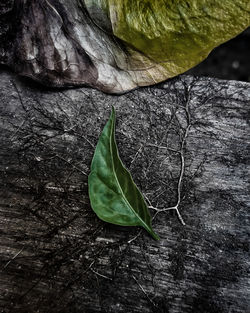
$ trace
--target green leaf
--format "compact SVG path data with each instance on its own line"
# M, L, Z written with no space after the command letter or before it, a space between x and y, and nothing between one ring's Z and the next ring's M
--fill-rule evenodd
M115 138L115 111L112 107L112 112L109 120L105 126L98 142L91 165L91 172L88 179L89 191L89 195L92 208L99 218L106 222L123 226L142 226L151 234L154 239L158 240L159 238L157 234L153 231L151 224L151 217L144 199L134 182L129 172L124 166L119 156Z

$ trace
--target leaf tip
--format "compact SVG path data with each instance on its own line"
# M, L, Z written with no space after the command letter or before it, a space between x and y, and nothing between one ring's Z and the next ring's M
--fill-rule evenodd
M154 240L155 239L156 241L160 240L160 237L152 230L151 234Z
M153 238L154 239L158 241L159 239L160 241L160 237L156 234L152 228L153 227L148 227L145 225L143 225L143 226Z

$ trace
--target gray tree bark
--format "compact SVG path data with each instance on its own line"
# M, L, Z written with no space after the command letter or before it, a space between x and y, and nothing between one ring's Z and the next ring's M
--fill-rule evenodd
M249 234L248 162L250 85L246 83L184 76L153 87L140 89L121 96L112 96L87 88L68 90L43 90L28 80L21 80L2 69L0 76L0 256L1 263L0 284L0 305L2 313L101 312L239 313L248 312L250 305ZM117 110L117 128L116 135L121 157L141 190L152 206L153 226L162 239L156 243L145 231L136 228L115 226L101 222L90 208L87 189L87 178L91 160L98 137L109 116L112 104ZM182 225L175 209L167 210L176 205L186 225Z

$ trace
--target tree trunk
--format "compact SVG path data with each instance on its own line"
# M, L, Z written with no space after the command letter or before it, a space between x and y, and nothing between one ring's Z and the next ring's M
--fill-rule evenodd
M121 96L109 96L95 90L85 88L59 91L43 90L28 80L21 80L3 70L0 75L0 147L0 232L1 273L0 278L0 306L5 313L64 312L84 313L111 312L230 313L247 312L250 306L249 245L249 219L247 183L248 139L249 130L247 120L250 96L248 83L184 76L150 88L143 88ZM109 117L112 104L117 110L117 128L116 135L121 157L141 190L152 206L160 211L151 210L154 230L160 235L160 241L154 241L145 231L132 227L121 227L101 222L90 208L87 189L87 179L94 150L100 132ZM176 205L186 225L182 225L176 211L166 209Z

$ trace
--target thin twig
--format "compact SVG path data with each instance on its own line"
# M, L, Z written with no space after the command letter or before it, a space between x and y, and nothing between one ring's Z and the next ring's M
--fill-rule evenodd
M23 246L22 249L17 253L5 264L4 269L8 267L8 265L20 255L24 248Z
M20 92L14 80L11 80L11 82L16 91L20 102L25 112L26 111L27 111L24 105Z
M142 228L137 234L137 235L133 237L133 238L128 241L128 245L129 244L131 243L138 238L141 234L142 232Z
M132 166L137 157L140 153L143 147L142 144L135 154L130 164L129 168L130 170Z
M142 286L135 277L133 274L132 277L138 285L139 287L145 295L152 305L153 304L155 307L155 303L153 301L148 295Z
M83 175L88 176L88 174L87 174L82 170L67 160L63 157L58 155L57 153L55 156L56 157L62 160L70 165L75 169L83 174Z
M112 278L110 278L104 275L99 273L90 267L90 270L95 274L99 276L108 280L112 280Z
M184 152L183 153L184 146L187 136L189 128L190 124L186 129L182 142L180 154L181 158L181 169L178 181L177 190L177 202L175 206L162 209L159 209L151 205L148 207L156 211L156 213L153 218L154 219L158 213L159 213L171 210L176 210L177 215L182 225L186 225L179 211L179 207L181 200L181 186L184 174L185 167L185 163ZM147 199L149 203L151 202Z
M186 116L187 122L187 126L185 130L185 132L181 140L181 146L180 151L175 151L173 152L178 152L180 155L181 163L181 167L177 188L177 201L175 206L170 207L162 209L159 209L153 206L149 200L145 195L145 197L149 204L149 208L154 209L152 210L157 211L153 217L153 220L157 215L159 213L171 210L175 210L180 221L182 225L186 225L180 213L179 208L181 201L181 188L183 180L185 168L185 161L184 150L187 138L191 125L191 118L189 110L190 94L191 93L187 92L187 97L185 109ZM167 147L161 146L158 146L158 148L165 148L169 150L171 150Z

